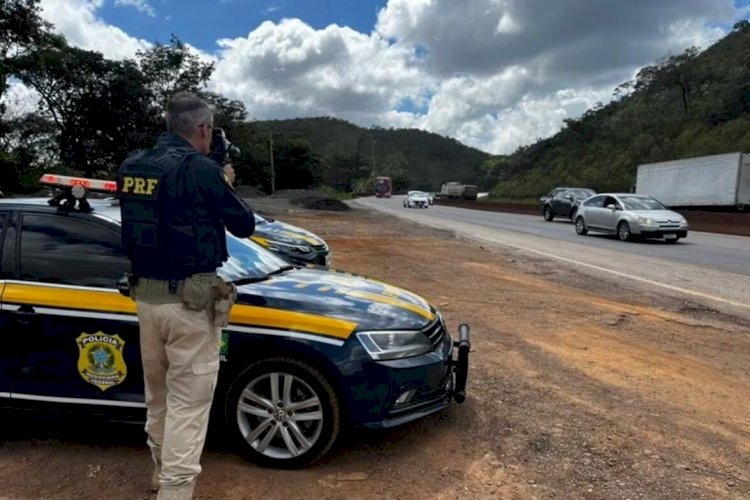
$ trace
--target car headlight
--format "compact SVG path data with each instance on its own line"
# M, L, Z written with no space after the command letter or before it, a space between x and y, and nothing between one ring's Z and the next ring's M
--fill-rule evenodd
M308 253L312 251L312 247L305 245L301 245L286 243L278 241L273 240L269 240L270 248L275 248L281 251L289 251L297 253Z
M638 219L637 219L640 224L647 225L651 225L655 224L655 221L654 220L650 218L638 217Z
M371 332L361 332L357 333L357 337L362 345L371 357L375 360L388 360L404 358L424 354L432 350L432 346L428 338L421 331L375 331Z
M312 248L308 245L283 242L260 237L253 237L254 240L270 250L274 250L282 252L303 253L308 253L312 251Z

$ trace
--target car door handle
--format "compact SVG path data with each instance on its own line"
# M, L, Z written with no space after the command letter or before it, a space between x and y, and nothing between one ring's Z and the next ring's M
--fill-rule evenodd
M18 324L22 326L30 326L33 320L38 317L38 315L32 306L22 306L15 312L15 319Z

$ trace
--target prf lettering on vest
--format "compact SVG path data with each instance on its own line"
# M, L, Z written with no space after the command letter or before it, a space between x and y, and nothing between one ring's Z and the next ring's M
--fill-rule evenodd
M127 176L123 178L123 184L122 193L130 193L138 195L152 195L154 190L158 184L159 180L139 177L131 177Z

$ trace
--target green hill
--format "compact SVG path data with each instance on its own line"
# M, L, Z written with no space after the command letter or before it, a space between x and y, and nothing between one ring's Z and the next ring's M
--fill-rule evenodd
M615 92L615 99L608 104L591 109L578 119L566 120L566 127L555 135L518 150L510 156L494 156L482 165L485 183L494 186L492 196L507 198L522 198L538 196L556 185L574 185L590 187L599 190L626 190L634 185L637 164L737 151L750 151L750 22L742 21L736 24L732 32L702 52L692 48L679 55L666 57L655 64L642 69L635 80L621 85Z
M415 188L438 190L442 183L453 180L468 183L478 183L482 177L480 166L491 155L462 144L454 139L415 129L362 128L343 120L327 117L248 122L231 131L233 139L248 154L243 158L253 171L246 181L264 186L268 186L270 173L270 153L269 140L272 136L277 181L276 188L300 187L299 182L305 178L312 184L325 185L338 190L352 191L364 186L369 191L372 177L382 175L392 176L398 189ZM305 174L299 171L300 155L307 155L306 160ZM283 161L290 150L297 167Z

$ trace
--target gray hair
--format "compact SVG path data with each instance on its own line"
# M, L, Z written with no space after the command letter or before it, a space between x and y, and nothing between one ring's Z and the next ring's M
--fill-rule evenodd
M190 136L194 133L196 127L203 124L213 125L213 117L212 112L207 103L191 92L181 91L172 96L167 105L166 118L167 130L179 135Z

